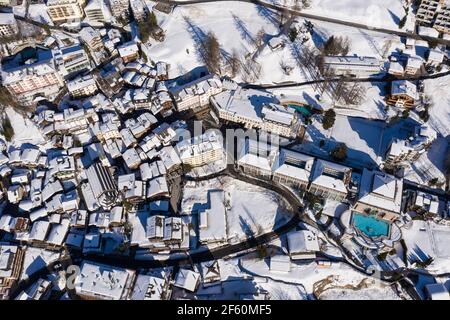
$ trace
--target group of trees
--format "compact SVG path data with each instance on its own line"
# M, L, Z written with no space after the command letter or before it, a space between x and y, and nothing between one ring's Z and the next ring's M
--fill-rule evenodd
M328 39L322 47L321 49L322 55L326 56L347 55L350 49L350 45L351 45L350 41L348 37L335 36L333 35Z
M2 120L0 130L0 134L2 134L8 142L12 140L12 138L14 135L14 130L11 124L11 122L8 116L4 113L2 115Z
M159 27L156 16L153 12L150 12L146 20L145 20L138 22L138 27L141 39L144 43L148 41L150 37L151 37L159 41L163 41L164 37L164 33L162 29Z
M203 54L202 54L204 62L206 65L209 71L220 75L221 58L220 51L220 45L215 34L210 30L203 41Z
M332 109L328 109L324 114L322 121L322 125L325 130L327 130L333 127L335 121L336 115L335 111L331 108Z

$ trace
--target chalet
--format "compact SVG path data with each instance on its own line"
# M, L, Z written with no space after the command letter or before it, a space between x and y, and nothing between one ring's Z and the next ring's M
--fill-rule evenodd
M405 80L396 80L392 82L390 95L389 93L386 100L387 104L398 107L403 108L410 108L414 107L418 100L418 94L416 85L409 81Z

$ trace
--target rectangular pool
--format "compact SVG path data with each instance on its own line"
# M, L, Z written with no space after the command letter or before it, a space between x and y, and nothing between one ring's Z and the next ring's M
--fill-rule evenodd
M373 237L386 236L386 238L389 234L389 229L390 225L386 222L378 219L372 216L368 216L354 212L352 218L352 225L369 237Z

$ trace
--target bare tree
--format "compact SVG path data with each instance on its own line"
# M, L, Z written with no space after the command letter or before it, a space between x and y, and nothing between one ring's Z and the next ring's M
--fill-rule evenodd
M262 46L263 42L264 44L265 33L266 35L264 28L261 28L257 33L256 35L255 42L257 46L258 47Z
M229 59L229 65L231 70L232 76L233 77L234 77L240 72L241 66L241 62L239 56L239 55L236 49L234 49Z
M323 55L347 55L350 49L350 41L348 37L344 37L336 36L332 35L326 42L322 47L321 50Z
M206 65L210 71L215 73L220 74L221 55L220 54L220 45L214 33L209 31L204 42L205 53L204 58Z

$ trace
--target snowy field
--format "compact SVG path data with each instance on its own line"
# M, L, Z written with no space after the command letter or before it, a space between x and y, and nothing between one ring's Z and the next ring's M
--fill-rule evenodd
M255 42L258 31L264 29L266 42L272 38L279 35L279 14L264 7L246 3L234 2L222 2L220 6L213 3L198 4L176 7L170 16L158 13L158 19L166 34L166 40L162 43L153 42L148 52L151 59L155 61L168 61L171 65L169 72L170 78L175 78L203 65L196 49L201 43L210 30L217 36L222 55L226 60L235 50L243 61L246 57L253 56L261 69L258 76L250 82L261 83L279 83L289 81L295 81L299 82L307 80L297 63L295 56L295 48L286 36L282 36L286 44L284 48L273 51L268 45L264 46L260 52L256 53L256 46ZM318 47L332 35L340 35L344 34L350 38L351 43L350 54L366 55L380 57L386 53L398 39L397 37L369 31L359 30L355 28L320 22L315 25L315 30L307 44L311 47ZM288 76L283 72L280 66L281 62L294 68ZM249 77L243 74L236 76L237 82ZM298 17L299 22L304 21Z
M359 23L369 26L386 28L391 29L398 29L398 24L405 14L402 0L366 0L362 1L346 0L311 0L311 8L303 10L305 12L337 19ZM284 0L276 0L281 2Z
M270 231L274 228L287 222L291 216L289 212L286 208L287 204L278 195L272 191L237 180L226 177L222 177L198 183L188 183L183 190L183 196L181 204L182 212L186 214L205 207L207 203L207 191L214 189L221 189L225 191L226 202L229 201L229 205L226 215L229 242L236 242L240 240L245 239L249 236L253 236Z
M441 77L441 78L425 80L424 82L425 86L425 94L432 98L433 105L430 110L430 118L428 122L434 129L444 137L450 136L450 92L449 88L450 82L450 76Z
M11 122L11 124L14 130L14 134L12 144L16 146L19 146L24 143L38 144L45 143L45 140L37 126L30 120L25 118L11 108L7 108L6 113ZM5 141L4 137L0 136L4 141Z
M373 299L381 299L387 295L390 299L398 299L398 297L389 286L374 278L369 278L365 275L358 272L346 265L341 263L334 263L329 267L318 267L315 262L307 263L298 263L290 262L290 271L284 272L270 270L270 262L269 257L263 260L259 259L242 257L240 261L241 271L256 276L267 277L273 280L288 283L295 284L306 290L308 295L318 295L320 299L353 299L357 296L370 297Z
M408 259L411 263L415 261L424 261L431 257L435 260L433 262L427 269L430 271L438 273L445 273L450 272L450 246L448 245L450 242L450 230L447 226L443 226L430 222L416 220L411 229L403 229L402 233L408 249Z
M417 122L411 119L401 121L395 124L388 126L385 122L337 114L333 128L327 130L323 129L322 123L316 120L312 124L307 127L304 143L295 147L301 150L312 152L313 154L326 155L329 151L333 150L337 143L345 143L348 148L348 157L345 162L350 165L358 167L363 165L367 167L374 167L380 164L384 155L393 138L398 138L403 139L407 138L412 129ZM325 139L325 144L320 148L320 142Z

